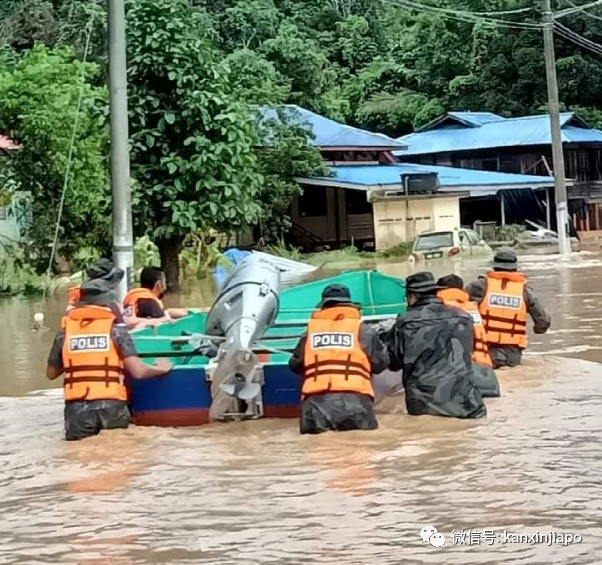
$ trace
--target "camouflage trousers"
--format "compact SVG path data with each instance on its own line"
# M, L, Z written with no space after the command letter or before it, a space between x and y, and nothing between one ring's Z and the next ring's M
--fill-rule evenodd
M70 441L77 440L96 435L103 429L127 428L131 422L131 416L126 402L115 400L96 400L92 401L73 401L65 403L64 414L66 439Z

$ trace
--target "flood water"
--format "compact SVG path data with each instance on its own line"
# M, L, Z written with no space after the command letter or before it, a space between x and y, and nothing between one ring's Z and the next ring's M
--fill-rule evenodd
M63 442L62 393L43 379L46 358L66 297L53 297L43 308L50 331L30 332L33 316L41 304L14 302L0 304L3 322L0 332L0 431L0 564L34 564L125 565L136 564L293 565L307 563L323 565L478 564L602 564L602 395L600 383L602 378L602 255L581 252L564 261L553 255L527 255L520 261L533 286L552 312L553 328L546 336L531 336L530 351L521 368L499 372L503 398L487 400L488 418L477 422L405 415L404 403L392 398L379 406L379 431L299 436L296 421L278 420L211 425L198 429L135 428L111 432L80 442ZM524 535L533 533L581 536L580 543L536 542L513 543L510 534ZM178 298L183 305L198 306L211 302L210 287L204 285ZM422 526L434 526L447 540L439 549L419 538ZM484 264L466 263L453 268L468 281L486 268ZM409 266L389 263L378 266L386 274L405 276ZM431 265L436 275L448 274L450 265Z

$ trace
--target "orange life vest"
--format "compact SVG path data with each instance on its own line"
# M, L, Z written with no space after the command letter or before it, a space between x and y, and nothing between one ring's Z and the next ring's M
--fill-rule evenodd
M111 332L115 322L115 315L107 308L92 305L76 308L68 312L63 319L65 335L62 353L63 365L65 373L64 384L65 401L84 400L127 400L127 391L124 385L124 366L111 336Z
M81 288L78 284L78 286L73 287L68 290L68 303L70 306L74 306L80 301L81 297Z
M136 288L129 291L125 297L123 303L126 316L137 316L137 305L140 300L153 300L164 310L163 302L151 291L145 288Z
M487 273L485 296L480 304L479 309L485 328L489 345L516 346L523 349L527 347L527 306L525 302L525 289L527 278L521 272L494 272Z
M360 312L355 307L342 306L324 309L313 313L308 324L307 337L304 353L304 379L302 387L302 397L330 392L354 392L374 397L371 381L371 364L360 343L360 329L361 321Z
M486 340L486 332L479 312L478 305L470 300L469 294L460 289L451 288L438 291L438 296L447 306L456 307L468 313L473 318L473 347L472 360L476 363L492 368L493 366Z

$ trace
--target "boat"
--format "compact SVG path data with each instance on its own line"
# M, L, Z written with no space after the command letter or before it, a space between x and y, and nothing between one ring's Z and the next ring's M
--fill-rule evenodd
M335 283L348 285L353 301L362 304L362 319L370 322L393 318L406 309L404 281L375 271L351 271L335 276L302 284L282 290L279 296L279 306L277 316L266 332L253 345L257 360L257 380L260 384L260 394L250 402L240 400L241 410L227 415L232 419L281 418L297 418L300 414L300 399L301 379L288 369L288 360L301 334L305 331L308 320L321 298L322 291L327 285ZM135 425L164 427L197 426L209 423L212 402L211 385L216 364L213 360L215 353L208 350L207 341L198 336L207 336L209 312L198 312L177 321L135 331L132 335L140 356L147 359L168 358L174 365L173 371L163 377L142 380L128 379L131 412ZM390 384L391 374L384 377Z

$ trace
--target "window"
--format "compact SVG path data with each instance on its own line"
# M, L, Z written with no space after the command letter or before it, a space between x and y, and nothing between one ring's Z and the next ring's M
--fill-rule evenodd
M327 189L323 187L304 187L303 193L299 198L299 215L302 217L313 217L328 216Z
M481 240L477 233L471 230L466 230L465 232L469 242L472 245L479 245Z
M437 233L432 233L419 236L416 241L415 246L415 251L421 251L444 247L453 247L454 243L453 232L439 232Z
M8 219L7 218L7 209L9 209L5 206L0 206L0 221Z
M363 190L345 190L346 208L346 212L351 215L368 214L372 213L372 206L367 199L367 193Z

